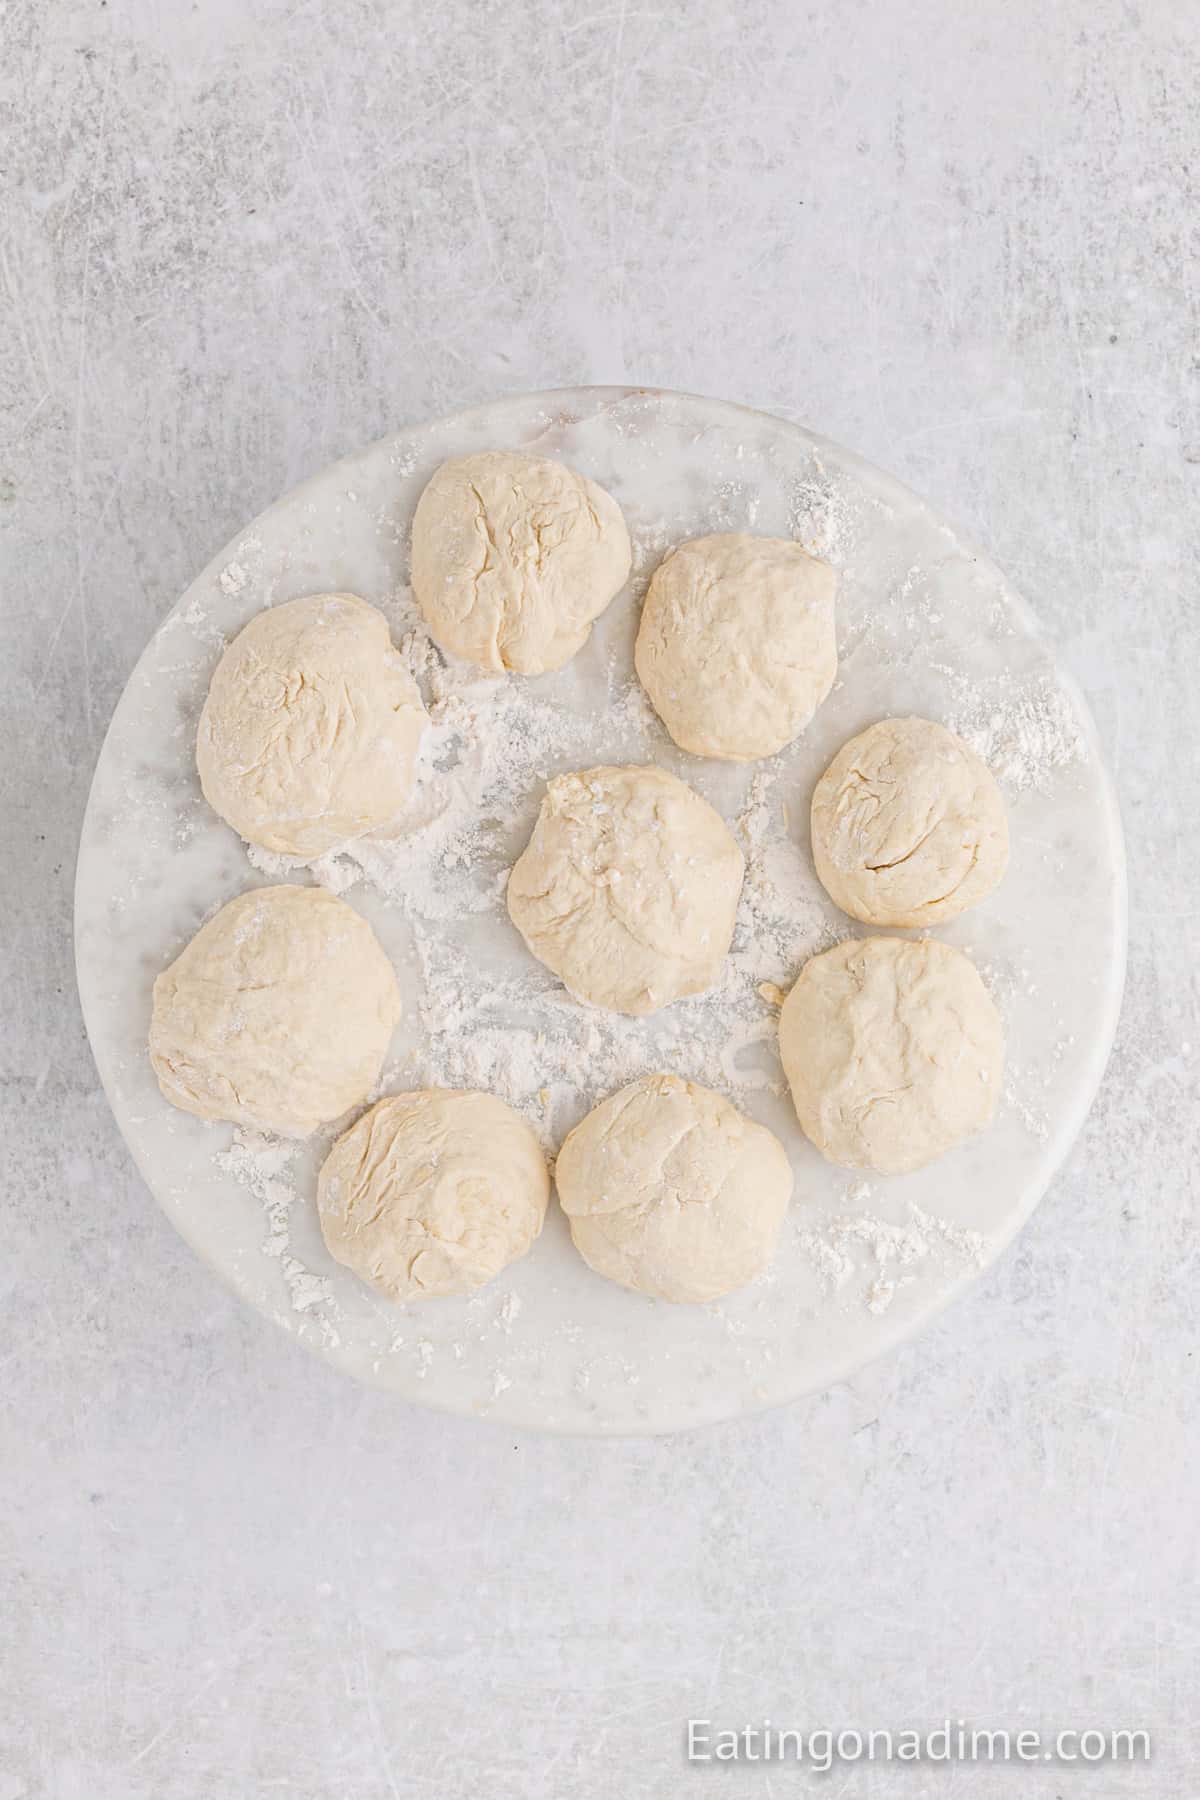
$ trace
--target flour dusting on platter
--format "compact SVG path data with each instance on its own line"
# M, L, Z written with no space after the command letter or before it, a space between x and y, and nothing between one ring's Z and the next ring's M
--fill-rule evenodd
M288 496L238 537L194 585L151 644L122 701L96 778L80 862L80 971L88 1024L114 1108L158 1197L182 1230L262 1310L350 1373L456 1410L583 1431L667 1429L787 1398L831 1379L899 1339L997 1253L1040 1193L1097 1079L1120 981L1120 843L1089 720L1001 576L901 487L801 429L716 403L640 390L594 390L508 401L377 444ZM797 1177L790 1218L771 1268L747 1289L711 1306L677 1308L616 1290L581 1265L554 1205L535 1249L472 1299L391 1305L330 1261L314 1213L315 1173L341 1122L297 1147L198 1123L169 1109L155 1091L143 1050L150 982L205 916L250 884L281 879L323 882L367 916L396 966L406 1008L380 1092L431 1084L488 1088L528 1117L550 1155L591 1104L642 1073L667 1068L719 1090L782 1138ZM1005 1017L1009 1046L1004 1102L992 1131L917 1176L877 1180L863 1193L800 1136L775 1048L779 1005L806 958L859 928L833 907L812 872L807 820L812 787L836 748L877 717L914 713L945 721L992 763L1009 805L1015 856L1007 879L988 902L939 933L973 957ZM203 806L191 758L196 719L221 646L260 608L320 590L355 591L384 611L429 708L421 775L406 814L390 831L305 868L251 853ZM503 889L552 775L603 762L657 762L696 788L724 817L746 854L746 876L731 950L717 988L640 1019L582 1007L528 953L508 920ZM431 643L407 593L407 530L421 486L444 457L503 445L561 458L609 488L625 510L634 546L633 578L572 664L552 677L492 679L445 659ZM658 560L679 541L713 530L791 536L838 570L839 675L833 691L797 744L755 766L718 765L675 749L633 677L632 648L641 596ZM1090 985L1069 975L1073 957L1102 972Z
M340 894L366 882L407 915L419 964L425 1049L384 1072L379 1091L408 1087L479 1088L496 1094L528 1116L551 1157L566 1131L603 1097L640 1076L667 1068L722 1091L744 1109L757 1089L787 1095L775 1050L778 1006L803 962L855 929L824 893L805 851L807 817L778 757L754 764L742 778L743 799L731 822L746 857L746 876L734 942L717 986L649 1018L633 1018L583 1005L530 956L504 979L480 982L466 941L447 926L475 916L508 933L504 891L509 865L548 773L591 761L596 729L589 717L543 696L536 681L486 676L438 651L405 588L388 597L384 609L429 711L420 778L410 806L392 826L305 865L248 846L249 861L272 878L312 878ZM874 1268L856 1290L862 1305L880 1315L912 1275L880 1272L934 1255L981 1262L984 1240L911 1207L909 1223L899 1227L862 1211L800 1228L799 1242L826 1290L844 1299L863 1259ZM1061 690L1045 681L1009 693L1004 712L996 695L977 692L968 717L986 720L973 731L1006 752L999 773L1016 789L1045 779L1083 746L1064 729ZM663 753L666 742L637 680L618 682L610 665L605 707L608 728L621 736L620 761L650 762ZM803 488L808 547L836 557L838 511L811 484ZM634 541L634 567L647 576L668 547L662 529ZM250 1176L251 1191L267 1199L269 1253L276 1254L280 1223L269 1179ZM1034 1133L1045 1130L1012 1074L1007 1095ZM292 1287L294 1306L327 1305L333 1296L304 1284ZM236 1173L255 1167L253 1146L241 1143ZM968 685L951 672L959 706L967 705ZM432 1352L420 1350L420 1374L427 1375ZM753 512L753 496L740 484L741 504ZM268 1172L277 1152L265 1145Z

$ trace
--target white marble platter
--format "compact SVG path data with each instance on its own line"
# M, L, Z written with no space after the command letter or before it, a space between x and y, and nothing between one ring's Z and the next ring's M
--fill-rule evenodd
M669 1431L786 1401L839 1379L907 1337L983 1270L1030 1215L1077 1134L1104 1068L1119 1009L1125 942L1124 861L1119 819L1091 719L1023 604L996 568L900 484L808 430L730 404L654 390L587 387L506 399L387 438L331 467L277 502L218 555L164 620L131 676L102 749L82 835L76 897L78 977L91 1044L118 1122L150 1188L183 1237L249 1302L346 1373L431 1405L526 1426L587 1433ZM152 980L210 913L248 885L279 879L328 880L370 919L396 963L407 1005L381 1089L440 1082L492 1087L528 1114L550 1151L596 1098L643 1070L664 1067L719 1087L783 1137L795 1164L795 1196L772 1269L745 1292L701 1309L650 1302L600 1280L580 1262L554 1205L534 1252L474 1299L391 1306L333 1263L322 1246L313 1203L315 1171L331 1133L297 1149L245 1140L174 1111L159 1095L145 1052ZM858 929L824 898L810 867L806 813L814 781L845 738L883 714L922 713L957 728L992 764L1009 804L1013 851L1009 876L989 901L939 933L974 957L1005 1016L1009 1050L1004 1096L993 1128L918 1175L865 1182L825 1163L801 1136L781 1081L771 991L785 988L807 955ZM196 718L222 644L259 609L309 592L352 590L384 608L411 656L433 714L422 781L406 837L312 871L259 868L200 797L192 750ZM748 849L748 881L723 987L648 1020L616 1020L577 1006L525 952L503 912L504 871L526 837L548 774L601 761L660 761L721 809ZM431 651L407 596L408 530L419 491L442 458L507 445L557 456L598 479L622 502L635 540L635 576L568 669L535 681L484 682ZM839 569L839 683L799 743L752 770L707 762L674 749L633 679L632 644L644 581L669 545L705 531L740 529L796 537Z

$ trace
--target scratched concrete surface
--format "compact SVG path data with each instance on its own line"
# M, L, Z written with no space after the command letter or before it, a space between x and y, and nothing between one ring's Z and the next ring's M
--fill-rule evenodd
M1196 687L1200 502L1199 325L1200 19L1179 0L696 1L685 6L349 0L8 0L0 6L0 587L3 599L4 1224L0 1303L0 1800L265 1800L270 1797L672 1796L707 1787L682 1761L683 1719L900 1727L961 1715L982 1725L1151 1728L1153 1769L843 1770L829 1779L745 1767L727 1777L740 1792L1193 1799L1199 1788L1197 1523ZM556 383L629 379L693 388L798 416L897 472L989 547L1044 616L1094 705L1120 783L1134 874L1131 967L1119 1047L1081 1145L1019 1244L961 1305L884 1367L783 1414L670 1442L562 1443L449 1421L355 1389L242 1309L180 1244L138 1180L99 1093L73 992L69 886L90 769L119 690L158 617L216 546L296 479L385 430L490 394Z

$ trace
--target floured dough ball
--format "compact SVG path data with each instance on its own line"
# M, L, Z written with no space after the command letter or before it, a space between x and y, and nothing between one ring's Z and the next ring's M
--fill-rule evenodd
M556 1185L577 1249L594 1271L640 1293L677 1302L709 1302L753 1280L769 1263L792 1189L792 1170L786 1152L771 1132L743 1116L723 1096L671 1074L655 1074L641 1078L598 1105L567 1137L556 1160Z
M560 668L583 646L593 623L625 583L631 566L631 545L623 515L614 499L594 482L556 462L511 451L491 451L444 462L421 494L413 519L411 586L431 633L441 647L491 671L536 675Z
M493 1279L503 1268L526 1253L541 1231L550 1191L546 1161L532 1128L502 1100L483 1092L432 1089L401 1094L378 1102L338 1139L321 1169L318 1185L319 1216L326 1245L335 1259L393 1300L468 1293Z
M375 1083L402 1008L393 968L369 925L350 906L324 889L287 885L252 890L237 897L204 925L173 964L154 981L150 1057L164 1096L175 1105L206 1120L224 1120L290 1136L303 1136L362 1101Z
M876 937L846 941L807 962L782 1008L779 1047L800 1123L809 1139L831 1162L893 1175L918 1169L991 1122L999 1096L1003 1064L1003 1036L999 1016L973 964L960 952L939 941Z
M315 595L269 608L252 619L225 651L214 674L197 734L197 763L202 789L211 807L245 839L268 850L300 859L312 859L389 821L410 795L425 714L418 689L392 644L386 619L373 607L349 593Z
M714 985L729 947L744 873L744 856L718 813L681 781L655 766L603 767L556 777L549 784L530 842L512 869L507 890L509 913L529 948L580 1001L630 1014L645 1014Z
M996 783L986 766L960 738L939 724L919 717L881 720L849 741L838 753L815 788L811 812L813 854L818 875L833 900L852 917L876 925L922 927L953 918L987 896L999 883L1007 867L1009 843L1005 807Z
M635 650L636 672L675 743L691 753L740 762L773 755L800 733L831 689L837 669L834 611L836 580L833 570L790 540L739 534L705 536L680 545L658 566L648 588Z

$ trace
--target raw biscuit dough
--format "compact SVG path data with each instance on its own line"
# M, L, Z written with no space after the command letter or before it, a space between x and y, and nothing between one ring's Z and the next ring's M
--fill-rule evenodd
M556 1162L555 1182L577 1249L594 1271L640 1293L677 1302L712 1301L754 1279L769 1263L792 1189L792 1170L786 1151L770 1131L746 1118L724 1097L672 1074L647 1075L600 1103L566 1138Z
M585 643L592 625L628 579L632 550L623 514L612 496L592 481L557 462L512 451L490 451L443 462L422 493L415 512L412 542L412 590L432 635L441 647L491 671L535 675L561 668Z
M680 544L657 568L648 588L636 644L635 664L644 688L675 742L686 751L736 762L774 755L801 732L832 687L837 667L834 613L836 578L832 569L791 540L721 533Z
M207 1120L220 1120L299 1137L336 1118L365 1098L377 1079L402 1007L393 968L369 925L349 905L323 888L286 885L251 890L234 899L203 925L177 959L154 981L150 1056L162 1092L173 1105Z
M806 963L780 1012L780 1050L800 1124L812 1143L833 1163L891 1174L919 1169L991 1122L999 1096L1003 1064L1003 1036L999 1015L973 964L962 953L937 940L875 937L847 940Z
M336 1141L320 1172L317 1204L325 1243L335 1259L393 1300L470 1293L528 1251L541 1230L550 1193L546 1160L530 1125L496 1096L483 1092L432 1089L401 1094L379 1101Z
M1007 866L1009 844L1006 812L997 784L984 763L955 733L925 718L882 719L850 740L836 755L815 788L811 812L812 846L817 873L834 902L852 917L875 925L922 927L954 918L987 896L1000 882Z
M551 780L530 841L511 871L507 892L509 913L532 953L559 977L576 999L628 1014L645 1014L714 985L729 947L744 873L744 856L718 813L682 781L654 766L600 767Z
M210 805L245 839L275 853L310 860L387 822L398 813L411 792L425 713L417 687L393 645L384 615L354 595L331 592L270 607L253 618L228 647L217 666L200 719L196 751L201 787Z

